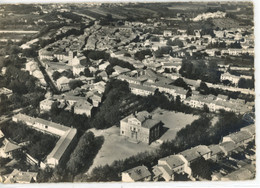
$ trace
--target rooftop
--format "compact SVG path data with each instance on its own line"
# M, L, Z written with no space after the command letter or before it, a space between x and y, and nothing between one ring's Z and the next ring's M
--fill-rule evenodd
M75 136L77 132L78 131L74 128L69 128L69 130L63 135L62 135L56 144L56 145L49 155L48 154L47 159L53 158L59 161L63 155L69 145Z
M226 142L224 142L220 144L222 151L224 148L224 151L229 152L233 151L234 150L238 147L237 145L230 141Z
M151 176L151 174L146 166L142 165L143 166L138 166L136 167L123 172L123 173L127 173L134 181L138 181L150 176Z
M11 183L30 183L33 181L31 180L36 180L37 174L39 173L35 172L24 172L16 169L15 168L12 172L7 178L7 179L3 182L8 184Z
M184 162L179 156L175 155L172 155L168 156L164 158L159 159L159 161L165 161L171 169L175 169L173 168L180 166L184 164Z
M6 143L4 148L4 152L7 153L21 148L22 147L18 145L14 143L13 143L7 139L6 138Z
M252 138L252 136L249 132L245 131L238 131L240 132L233 133L226 136L226 137L230 137L235 143L239 143L245 140Z

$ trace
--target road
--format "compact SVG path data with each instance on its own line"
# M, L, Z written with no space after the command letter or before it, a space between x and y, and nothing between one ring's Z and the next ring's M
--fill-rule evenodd
M51 89L54 94L60 94L60 92L56 85L55 85L47 73L45 67L42 66L41 62L38 57L33 59L38 63L39 68L44 76L44 78L46 82Z

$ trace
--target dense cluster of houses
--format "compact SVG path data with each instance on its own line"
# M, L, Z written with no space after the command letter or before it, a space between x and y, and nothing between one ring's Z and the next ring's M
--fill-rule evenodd
M99 82L91 84L86 84L79 88L62 93L64 94L58 95L54 95L47 98L40 102L40 108L41 112L47 112L51 110L54 104L56 104L58 108L60 108L68 111L72 111L75 113L73 114L86 115L87 117L91 117L93 109L99 107L99 106L102 101L106 83L102 81Z
M144 71L144 75L137 77L132 77L125 75L119 75L117 78L128 82L132 93L143 96L153 95L156 89L158 89L158 91L167 93L175 97L179 96L181 100L185 104L190 106L196 108L202 109L206 104L211 112L216 112L222 109L226 111L232 111L236 113L244 113L252 110L254 104L247 103L243 100L239 99L234 100L233 98L228 100L228 96L222 95L221 94L217 96L211 95L201 95L198 91L194 90L200 85L195 81L190 82L185 79L186 82L192 86L194 86L192 93L192 95L187 97L187 93L188 91L183 88L172 85L173 80L169 78L165 78L164 76L159 73L155 73L154 71L148 69Z
M148 181L161 181L159 180L168 181L174 181L174 173L181 174L187 174L190 178L192 175L192 170L190 167L192 163L202 157L206 160L210 159L217 162L226 157L230 157L231 154L240 152L242 146L246 146L249 142L255 139L255 126L256 125L252 124L247 126L240 129L240 131L233 133L223 137L223 138L220 144L207 146L203 145L199 145L195 147L188 149L177 154L165 157L158 160L158 164L152 167L152 172L146 167L144 165L133 168L126 171L122 172L122 181L125 182ZM214 180L224 180L229 178L222 175L219 179Z

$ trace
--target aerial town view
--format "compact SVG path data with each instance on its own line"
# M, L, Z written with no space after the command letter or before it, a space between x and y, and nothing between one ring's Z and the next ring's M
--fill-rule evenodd
M252 2L233 1L229 2L199 2L112 3L0 4L0 182L5 184L16 183L92 182L219 181L253 180L256 176L255 112L254 37L254 6Z

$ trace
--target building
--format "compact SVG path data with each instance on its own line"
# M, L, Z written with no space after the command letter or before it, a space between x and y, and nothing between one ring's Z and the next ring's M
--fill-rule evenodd
M222 149L221 149L219 145L211 145L208 147L211 151L211 158L213 161L217 161L221 159L223 157L224 153Z
M172 31L168 30L164 30L163 35L165 37L172 37Z
M151 114L150 114L146 111L143 111L129 115L120 121L120 135L125 136L131 139L131 140L143 142L149 144L154 141L160 137L162 128L162 124L160 121L152 119Z
M190 175L191 174L191 170L188 166L187 161L180 155L171 155L166 157L165 157L158 160L158 165L154 166L153 169L153 173L154 175L153 180L156 181L160 180L162 177L165 181L169 181L174 180L174 173L186 173Z
M91 117L92 113L93 105L92 105L88 102L85 100L81 101L76 102L76 104L74 106L74 113L76 114L80 114L80 115L84 114L88 117Z
M74 142L76 138L77 129L73 128L69 128L60 138L56 144L54 148L51 152L47 157L46 160L46 164L51 167L53 168L59 164L64 163L68 158Z
M130 83L129 86L130 89L133 94L138 95L144 96L153 95L156 89L156 88L149 87L147 86L141 85Z
M142 166L138 166L136 167L123 172L122 173L122 182L131 182L146 181L150 181L151 179L151 174L147 167L143 165Z
M8 99L13 93L12 90L8 89L4 87L3 87L1 88L0 89L0 96L3 95L7 96ZM1 102L1 97L0 100Z
M76 64L78 65L73 66L73 74L77 76L81 75L80 74L80 73L84 73L85 68L86 67L80 64Z
M70 65L74 66L77 65L85 65L87 61L85 56L81 55L77 55L71 60Z
M256 132L255 128L256 130L255 124L250 124L252 125L249 125L240 129L242 131L246 131L250 134L251 134L252 137L255 138L255 130Z
M42 111L46 111L47 112L51 110L53 103L54 103L56 102L50 99L46 99L42 101L41 100L39 107L40 105L40 110Z
M14 122L19 122L19 121L24 123L28 126L42 132L59 136L59 139L54 148L51 152L47 157L46 160L46 164L51 167L53 167L53 168L59 164L64 162L67 158L69 155L69 151L70 151L74 141L76 137L77 129L65 126L52 122L39 118L35 118L22 114L18 114L13 116L12 119Z
M220 145L220 149L221 148L225 155L226 156L230 155L231 153L235 151L238 147L234 142L230 141L226 142L222 142Z
M13 158L13 152L16 151L20 150L21 148L21 146L20 146L16 143L12 141L7 139L8 138L4 138L3 145L4 143L4 147L0 149L0 151L1 157L6 158Z
M3 181L2 182L6 184L17 183L32 183L37 182L37 177L38 173L36 172L31 172L27 171L27 172L16 169L15 169L10 173L12 174L4 175L2 178Z
M69 82L72 80L64 76L61 77L56 81L58 89L62 91L69 91L70 90L69 83Z
M189 166L190 166L190 164L201 157L202 157L206 160L210 158L211 154L211 150L206 146L202 145L200 145L193 148L189 149L188 149L179 153L181 155L185 158Z
M225 73L221 74L220 80L223 82L224 80L228 80L232 83L236 85L238 85L239 79L240 81L240 76L236 76L231 74L227 72L228 73Z
M234 133L228 135L223 137L222 140L222 142L226 142L230 141L235 143L235 144L239 146L243 145L247 143L253 139L253 137L249 132L245 131L241 130L243 131L241 131Z
M243 167L236 170L225 176L221 177L220 181L237 181L248 180L252 179L252 181L255 177L255 170L251 170L251 169L255 169L256 167L250 164L248 164Z

